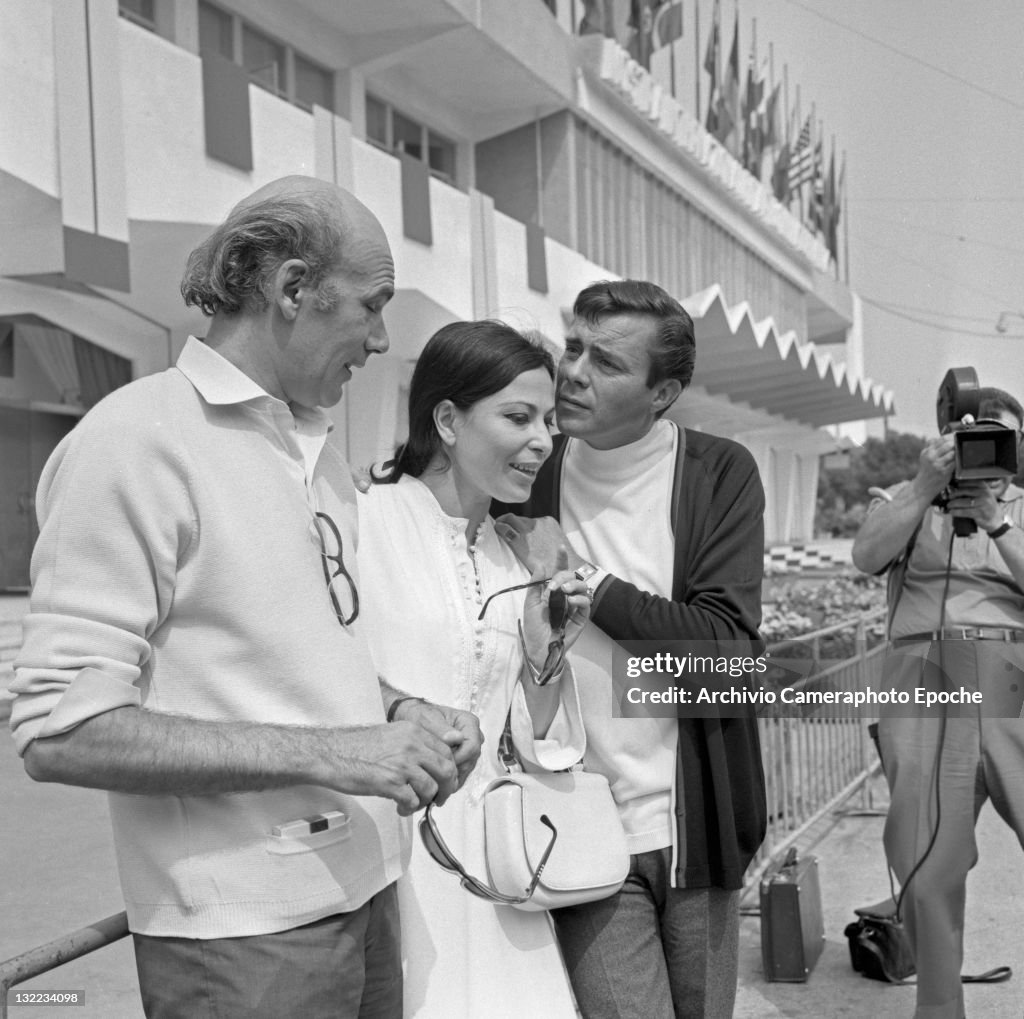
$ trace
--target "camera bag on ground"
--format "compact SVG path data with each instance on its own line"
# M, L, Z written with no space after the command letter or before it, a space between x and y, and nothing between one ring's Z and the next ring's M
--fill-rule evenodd
M875 905L854 910L858 918L844 929L844 933L848 940L852 966L854 970L871 979L893 983L908 983L916 971L909 937L903 924L897 915L897 904L891 897ZM1013 975L1010 966L999 966L979 974L961 974L961 983L995 983L1007 980Z
M903 982L915 973L914 957L906 930L896 916L896 902L890 898L875 905L854 910L857 919L845 927L844 934L848 940L852 966L854 970L871 979L894 983Z

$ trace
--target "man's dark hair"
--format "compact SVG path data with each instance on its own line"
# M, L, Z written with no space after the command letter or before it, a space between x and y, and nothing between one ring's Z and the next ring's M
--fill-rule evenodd
M695 362L695 341L693 321L683 307L662 288L652 282L628 279L619 281L599 281L588 286L579 293L573 308L574 315L593 326L605 318L624 313L647 315L657 321L656 337L650 351L651 367L647 381L648 388L668 378L678 379L685 390L692 378Z
M554 360L550 352L504 323L492 320L454 322L441 328L428 341L417 361L410 384L408 413L409 419L409 438L396 455L394 468L387 480L396 481L403 474L419 477L443 448L433 417L435 409L442 401L449 400L460 410L465 411L477 402L502 390L523 373L542 367L554 379Z
M181 285L181 292L186 304L197 306L209 317L219 312L230 315L244 311L260 311L266 308L271 296L274 276L282 263L293 258L306 262L309 274L304 283L312 288L318 310L329 310L338 299L334 289L324 279L342 266L342 241L337 204L330 196L314 193L288 196L275 196L236 207L222 224L189 255Z
M993 418L1001 411L1008 412L1016 418L1019 426L1024 426L1024 409L1018 400L1005 391L994 387L982 387L978 389L979 399L979 418Z

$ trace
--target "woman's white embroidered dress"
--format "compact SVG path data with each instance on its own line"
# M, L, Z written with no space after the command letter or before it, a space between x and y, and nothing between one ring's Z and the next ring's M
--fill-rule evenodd
M580 759L583 748L582 728L571 669L565 672L560 706L544 740L535 740L519 681L522 659L516 624L522 614L525 591L502 595L491 603L482 622L477 617L488 594L530 579L528 573L496 533L488 517L470 547L466 537L467 520L448 516L422 481L406 476L394 484L375 485L359 502L358 585L361 611L356 624L367 632L377 668L394 686L432 701L472 711L479 716L485 742L479 762L462 789L433 813L444 840L472 875L487 881L481 796L488 783L504 772L495 756L510 702L513 706L513 734L519 755L529 768L564 769ZM440 1019L575 1018L576 1012L548 915L489 903L463 890L458 879L428 857L417 832L409 872L399 882L405 980L405 1015Z

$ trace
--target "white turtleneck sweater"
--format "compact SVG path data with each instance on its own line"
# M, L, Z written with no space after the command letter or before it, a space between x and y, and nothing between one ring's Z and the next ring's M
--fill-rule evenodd
M644 590L671 598L674 539L671 522L671 494L678 432L669 422L660 421L640 440L611 450L598 450L571 438L565 453L561 483L561 524L575 551L602 569ZM672 803L678 729L676 718L613 718L612 666L615 643L591 622L573 648L572 655L587 736L586 768L607 776L620 811L632 854L672 846L675 832Z

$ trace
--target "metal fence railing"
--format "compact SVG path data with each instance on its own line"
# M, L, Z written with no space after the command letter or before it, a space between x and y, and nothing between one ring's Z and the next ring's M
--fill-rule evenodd
M871 808L868 780L879 767L863 710L833 706L825 712L811 706L799 716L766 713L758 718L768 801L768 831L764 842L747 872L745 888L755 887L769 864L823 817L860 793L865 808ZM884 643L872 644L871 634L880 635L884 609L801 636L797 641L775 643L770 649L776 656L793 654L796 646L807 660L806 676L789 686L794 690L856 691L878 686ZM0 1019L6 1019L9 988L123 938L129 932L123 911L0 964Z
M871 719L862 707L835 704L824 708L817 705L788 706L784 712L768 707L759 713L759 728L767 794L768 820L767 836L747 872L745 886L753 888L772 861L796 842L812 825L859 794L865 809L872 808L869 779L881 766L867 727ZM793 692L818 691L855 692L878 686L885 647L881 637L885 614L883 608L802 636L797 641L776 643L768 650L778 657L794 653L797 647L807 660L807 675L788 686Z
M120 912L44 945L39 946L0 964L0 1019L8 1019L8 992L15 986L117 941L129 934L125 912Z

